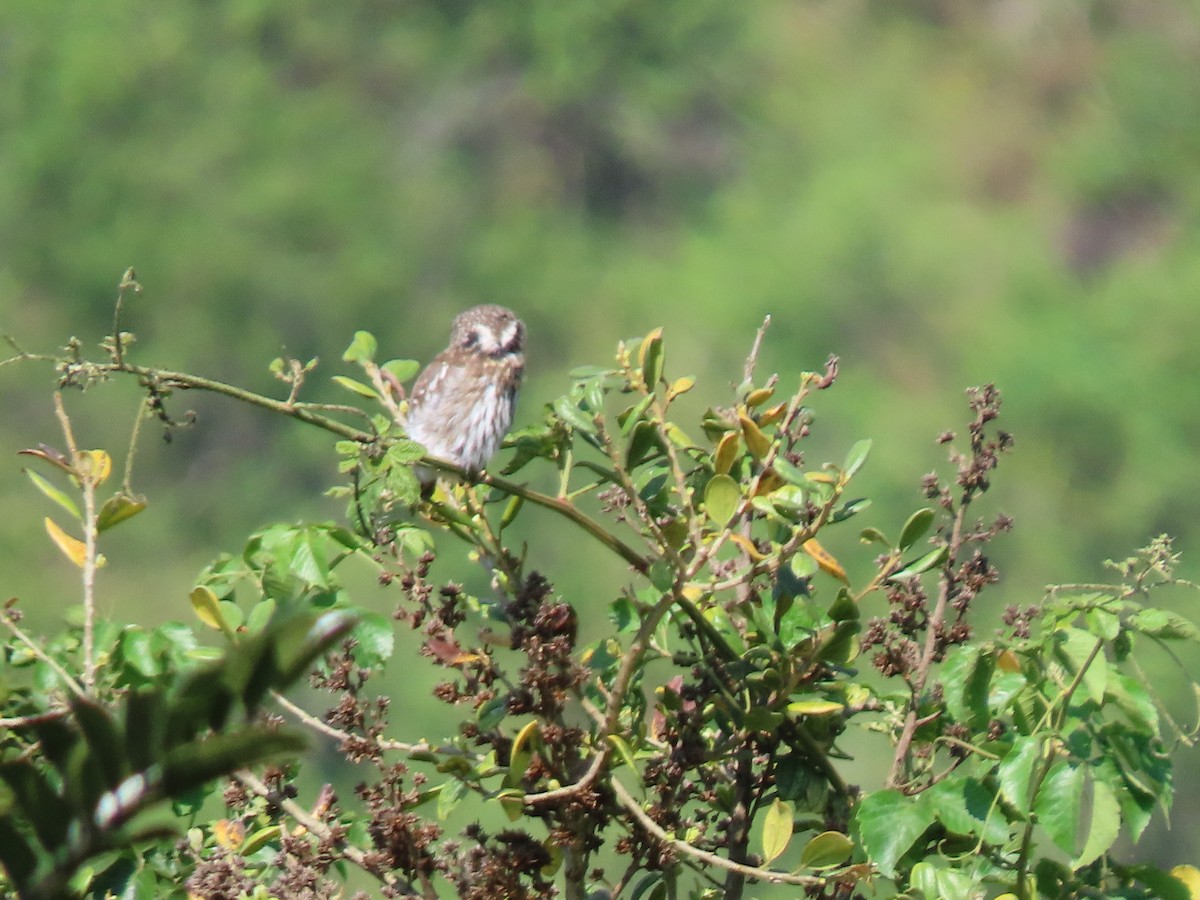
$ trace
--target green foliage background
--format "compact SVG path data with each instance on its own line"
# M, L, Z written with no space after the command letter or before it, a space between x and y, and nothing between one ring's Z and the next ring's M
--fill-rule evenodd
M1145 1L716 2L360 0L342 3L7 0L0 14L0 327L31 351L107 334L119 273L133 264L146 291L127 312L139 358L267 390L273 355L320 356L327 377L356 327L379 334L388 355L427 358L442 346L452 314L475 301L511 304L530 324L530 373L517 424L564 390L569 367L606 359L616 339L667 326L675 369L713 385L735 380L757 324L773 315L762 368L795 374L839 353L844 375L818 411L815 441L832 449L869 435L877 443L863 483L881 521L895 521L916 501L918 477L942 459L932 437L963 419L962 388L988 380L999 384L1018 450L999 474L997 501L1018 523L998 559L1012 602L1036 602L1046 581L1096 578L1099 560L1121 556L1162 530L1176 535L1189 572L1200 555L1195 453L1200 437L1200 166L1200 17L1184 5ZM336 477L325 438L210 398L179 397L173 409L197 408L201 423L168 446L146 442L137 488L151 496L151 511L114 535L100 588L121 619L187 618L186 588L202 564L268 520L338 514L321 493ZM56 620L75 596L74 578L41 532L42 501L19 476L14 450L56 437L46 371L4 372L0 538L8 556L0 589ZM73 413L85 443L120 453L134 412L133 385L118 385ZM530 537L564 596L584 610L606 574L582 569L570 539L550 524ZM1188 812L1181 808L1157 855L1180 862ZM849 532L836 554L850 565L865 555ZM319 376L308 399L339 397Z

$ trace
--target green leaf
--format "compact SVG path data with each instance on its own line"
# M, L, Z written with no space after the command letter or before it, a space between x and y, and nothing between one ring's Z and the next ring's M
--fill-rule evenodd
M787 707L787 713L791 716L823 716L841 712L845 709L844 704L823 698L814 697L790 702Z
M664 355L664 346L662 336L662 327L653 330L644 339L639 350L639 360L642 370L644 383L650 391L654 390L662 375Z
M342 375L335 375L330 379L337 384L353 393L366 398L375 400L379 400L379 394L371 387L358 381Z
M887 547L891 546L890 540L878 529L874 527L867 527L860 532L860 539L863 544L877 543Z
M976 894L978 886L970 876L963 872L945 868L938 868L928 862L922 861L913 866L909 881L910 887L919 890L922 896L928 898L967 898Z
M510 822L517 822L525 815L524 791L513 787L506 787L495 795Z
M655 399L652 392L641 398L637 403L621 412L617 418L621 431L622 436L628 436L638 424L645 421L645 414Z
M935 517L935 511L931 508L923 508L913 513L905 523L902 529L897 547L902 552L907 550L911 547L927 533Z
M415 376L419 371L421 367L419 362L409 359L393 359L381 365L381 369L388 372L397 381L401 383L406 382Z
M9 805L17 809L33 828L40 843L46 848L63 846L72 817L71 809L64 799L54 790L46 776L37 770L26 759L0 766L0 777L10 790Z
M1102 703L1108 679L1108 662L1104 654L1101 640L1088 632L1077 628L1065 628L1055 634L1058 648L1067 663L1067 667L1073 676L1083 671L1083 685L1092 701L1098 704ZM1097 645L1101 645L1098 652Z
M23 469L25 473L36 487L46 496L52 500L76 519L81 520L82 516L76 504L66 493L57 488L41 475L31 469Z
M124 715L122 725L125 738L125 753L133 770L143 770L158 761L163 747L166 719L163 713L162 692L144 689L127 692L124 702Z
M1159 736L1159 714L1153 698L1141 680L1126 675L1113 669L1110 673L1107 685L1107 697L1112 699L1122 711L1132 719L1133 723L1155 737Z
M707 482L705 490L705 507L708 515L715 525L722 528L732 519L742 498L741 492L737 482L728 475L716 475Z
M271 825L260 829L248 836L243 844L238 850L238 854L244 858L248 858L264 847L281 839L286 833L281 825Z
M133 496L123 493L119 493L109 498L102 506L97 517L97 530L101 532L105 531L143 511L147 505L145 498L140 496Z
M827 831L813 837L801 851L800 868L819 869L839 865L848 860L855 846L848 836L836 831Z
M976 645L965 645L954 649L947 657L941 675L947 708L956 721L969 725L975 731L985 726L989 716L988 702L990 682L995 670L995 661L992 655Z
M1008 825L998 809L992 792L979 781L971 777L954 776L938 783L928 790L929 803L935 811L937 817L949 831L962 836L977 836L991 844L1004 844L1010 835Z
M125 631L120 635L119 650L121 658L137 672L148 679L153 679L161 674L161 667L152 650L150 634L139 628L134 627Z
M360 662L373 666L390 658L393 652L395 638L391 617L372 612L359 613L359 620L352 633L357 642L356 655L360 654Z
M476 713L477 726L481 732L487 732L498 726L507 714L507 700L503 695L487 701L479 707Z
M896 790L883 790L873 792L864 798L855 815L859 836L870 860L885 878L895 877L897 863L933 822L933 815L919 799L915 800Z
M889 580L901 580L921 574L942 564L948 556L948 547L942 546L927 553L913 561L903 565L901 569L889 576Z
M127 771L122 735L107 711L98 704L76 698L70 704L73 717L87 745L91 762L103 776L105 789L111 789L116 786Z
M634 428L628 444L626 459L626 468L631 471L641 465L661 455L662 444L657 426L649 422L644 421L638 423Z
M300 532L295 537L288 562L288 570L307 584L325 587L330 586L330 575L323 542L310 532Z
M1179 876L1184 875L1182 871L1176 874L1175 869L1169 874L1149 864L1128 866L1125 872L1150 889L1152 896L1160 900L1195 900L1200 894L1191 890Z
M987 708L990 714L994 716L1005 713L1014 699L1020 696L1028 683L1027 679L1022 673L1006 671L1001 668L993 673L988 689L987 702Z
M372 361L377 350L377 339L369 332L360 330L355 332L354 339L342 356L344 362L366 363Z
M1086 630L1098 637L1102 638L1107 641L1114 641L1121 632L1121 625L1119 616L1113 612L1104 609L1097 608L1089 610L1085 613Z
M843 483L850 480L863 466L872 447L872 441L868 439L859 441L852 446L843 465L842 478Z
M1091 816L1086 832L1083 849L1071 862L1072 869L1078 869L1091 863L1107 852L1116 840L1120 832L1121 820L1119 804L1114 790L1104 781L1093 779L1092 788Z
M762 846L765 863L769 863L779 857L786 849L792 838L794 826L794 809L792 803L776 798L766 812L763 822Z
M621 759L631 770L636 772L636 764L632 748L629 745L620 735L614 734L607 735L608 742L616 749Z
M1200 637L1200 633L1194 624L1179 614L1166 610L1150 608L1140 610L1130 618L1129 625L1136 631L1163 640L1179 639L1194 640Z
M562 421L576 430L587 435L594 435L596 431L596 426L593 415L589 415L583 411L567 397L563 396L558 398L553 405L553 410Z
M408 465L420 461L425 454L425 448L415 441L405 439L396 441L389 446L384 457L391 463L399 465Z
M1031 780L1034 767L1042 756L1042 737L1035 735L1016 737L1011 748L1001 761L998 768L998 774L1001 792L1005 799L1020 813L1027 814L1031 811Z
M0 862L20 895L27 895L26 881L31 878L37 867L37 858L27 839L15 826L11 816L0 816Z
M469 792L469 787L466 782L454 778L441 785L437 803L437 818L444 822Z
M1071 760L1061 759L1054 763L1038 791L1034 806L1038 821L1057 846L1069 855L1075 852L1076 836L1082 816L1082 798L1086 775L1085 769Z
M772 467L779 476L791 485L804 486L808 484L804 472L781 456L773 460Z
M263 630L273 617L277 608L277 600L268 597L255 604L246 619L245 624L246 629L252 634L258 634Z

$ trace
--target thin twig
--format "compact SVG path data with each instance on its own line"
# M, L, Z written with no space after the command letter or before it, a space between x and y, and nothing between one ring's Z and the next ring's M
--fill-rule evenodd
M68 449L70 462L81 489L84 503L83 518L84 546L85 550L82 568L83 612L84 612L82 650L84 658L83 685L90 692L95 683L96 670L94 641L95 625L95 579L98 566L96 500L95 490L97 485L94 469L94 460L90 460L85 472L80 466L81 455L67 414L64 408L61 391L56 391L54 395L55 412L61 426Z
M140 432L150 402L148 397L143 397L135 416L135 420L131 434L125 464L122 486L123 492L127 495L132 495L132 489L131 485L133 465L135 460Z
M306 726L339 742L371 740L379 750L402 752L410 755L421 754L436 754L444 756L452 755L472 758L459 748L446 746L436 747L426 742L420 742L413 744L382 738L369 738L344 731L332 726L305 710L277 691L272 691L272 695L276 702Z
M16 729L35 725L64 718L70 714L70 710L64 707L56 707L42 712L25 716L0 718L0 728Z
M59 664L54 660L17 625L8 614L0 614L0 624L8 630L31 650L35 656L47 664L63 681L66 687L74 694L82 699L87 699L87 693L81 685Z
M743 384L751 384L753 379L759 353L767 330L771 322L771 316L767 315L758 329L750 351L745 362L743 377Z
M316 412L311 406L281 401L218 381L186 373L129 365L116 366L108 364L93 366L94 370L101 373L121 373L136 375L142 384L206 391L219 394L302 421L344 438L366 445L376 443L378 434L361 430ZM639 573L644 574L649 571L649 562L642 554L605 530L572 504L560 498L544 494L503 478L485 473L474 477L462 469L444 461L427 457L422 460L422 464L456 475L467 481L475 480L511 495L520 496L528 502L549 510L569 520L623 559Z
M910 748L919 724L917 712L920 697L930 672L950 600L950 595L954 582L953 571L962 542L962 536L966 513L971 501L971 494L965 492L957 508L948 542L949 553L943 567L936 604L926 626L925 643L919 663L914 670L910 685L911 703L895 748L892 763L886 783L889 788L901 787L904 780L901 775L907 761Z
M703 850L670 835L647 814L618 778L612 776L610 783L618 800L646 831L681 854L697 859L713 866L737 873L747 878L769 883L818 886L824 883L823 878L769 870L733 862L714 853Z
M315 817L293 800L271 791L269 787L250 771L241 769L232 776L254 793L276 805L311 833L323 840L333 840L333 833L326 823ZM397 880L393 874L371 865L363 851L342 839L335 841L344 857L386 885L395 885Z

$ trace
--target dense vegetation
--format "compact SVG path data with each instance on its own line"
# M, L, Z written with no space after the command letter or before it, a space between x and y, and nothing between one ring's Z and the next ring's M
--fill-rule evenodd
M542 422L514 433L504 475L477 478L440 462L445 478L423 491L413 466L433 464L398 426L406 401L396 378L417 369L412 360L376 361L377 339L360 330L342 357L365 374L335 381L379 409L304 400L316 363L279 358L270 367L285 385L281 399L138 362L120 310L141 288L130 269L121 282L106 359L89 359L75 340L62 358L16 357L13 362L54 362L61 389L88 389L130 378L144 391L116 490L110 453L84 447L60 392L53 396L63 441L21 451L56 476L27 471L33 486L69 519L44 518L49 539L82 574L79 621L41 640L25 631L17 598L0 619L10 686L4 699L0 862L18 896L48 900L75 896L342 897L348 870L374 877L381 896L490 898L620 896L738 899L773 883L823 899L888 896L1189 898L1200 869L1123 862L1113 848L1122 831L1135 842L1174 798L1173 756L1200 728L1171 714L1145 674L1146 652L1200 640L1190 621L1155 604L1159 590L1177 584L1177 558L1165 536L1113 567L1116 582L1052 587L1041 604L1009 605L994 637L978 630L976 608L1000 578L988 548L1013 522L978 507L1014 440L997 425L1002 400L993 385L968 390L971 417L962 439L943 431L952 472L922 477L923 505L890 536L874 525L858 533L878 554L865 572L849 572L823 542L862 518L871 501L852 492L872 445L858 440L840 463L810 461L816 395L838 382L839 360L788 379L759 370L764 321L727 405L715 404L684 428L675 405L698 386L695 377L670 373L662 330L618 348L614 365L575 369L569 391L545 407ZM322 429L338 439L347 523L271 524L207 566L189 596L199 622L225 636L225 651L202 646L193 630L175 621L153 628L98 617L96 582L107 534L148 509L132 485L144 422L178 431L177 394L200 389ZM628 572L575 597L561 594L537 567L540 547L513 543L512 526L533 510L557 518L599 557L614 556ZM390 669L408 687L418 657L438 671L439 739L414 733L407 693L387 692L377 677ZM327 783L301 803L315 770L286 721L329 739L356 781L350 798ZM491 575L479 591L444 577L438 535ZM394 603L390 617L363 606L343 574L366 565ZM580 641L580 609L606 599L608 628L594 641ZM279 693L312 666L310 685L325 697L313 711ZM548 468L558 489L547 495L510 478ZM842 769L858 756L871 783L854 784ZM417 653L396 653L396 629L417 636ZM868 735L883 735L888 756L860 752ZM456 836L446 821L462 806L473 820ZM145 818L170 799L174 821ZM878 596L887 614L863 617ZM259 712L268 699L284 714Z
M1200 546L1195 479L1200 201L1197 18L1192 10L1151 2L763 2L739 9L709 0L660 4L415 2L147 4L13 0L0 6L0 328L30 352L50 352L75 332L94 353L96 336L110 331L113 274L133 263L149 289L133 316L140 359L271 392L270 356L322 357L325 375L356 329L371 329L390 354L425 359L440 347L453 312L479 300L508 303L530 322L532 360L517 424L533 424L579 361L607 358L614 341L665 323L679 367L709 386L728 382L765 313L776 316L760 365L785 374L818 367L831 351L845 361L837 409L811 437L818 458L838 459L861 436L875 440L872 463L857 476L881 523L903 521L918 498L913 475L930 469L929 448L967 384L998 383L1018 449L1007 459L1001 506L1018 526L992 549L1006 599L981 612L997 627L1004 606L1037 604L1048 580L1103 580L1099 564L1168 531L1185 550ZM199 427L172 431L171 445L142 440L138 486L152 506L111 534L110 563L97 577L113 618L150 627L187 614L187 593L202 566L269 522L330 519L344 511L325 498L336 456L318 434L190 394ZM31 630L55 629L77 586L35 524L46 512L13 463L1 484L0 542L23 564L5 566L4 596L21 596ZM0 381L5 413L0 459L58 434L44 367L8 367ZM545 552L539 564L564 597L593 597L593 581L625 574L588 557L578 539L541 517L520 516L512 532ZM126 438L136 386L121 382L70 410L92 446L119 447ZM1165 866L1196 858L1194 810L1177 808L1171 834L1152 824L1141 848ZM868 571L875 551L854 541L831 548L849 572ZM603 600L581 604L581 630L590 641L604 630ZM325 377L308 383L311 400L344 400ZM1194 758L1176 770L1184 791L1195 790ZM704 411L691 393L677 403L695 421ZM424 681L412 714L425 722ZM479 578L467 564L453 578Z

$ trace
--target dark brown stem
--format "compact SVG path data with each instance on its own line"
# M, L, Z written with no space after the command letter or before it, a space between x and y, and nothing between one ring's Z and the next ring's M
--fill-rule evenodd
M728 859L739 866L746 864L752 818L750 810L752 802L753 753L750 746L744 743L734 759L734 806L729 819L728 838ZM744 892L746 879L744 874L738 870L732 869L726 873L723 896L724 900L740 900Z
M101 373L123 373L135 375L143 385L155 385L170 388L203 390L232 398L313 425L340 437L366 445L374 443L378 436L316 412L310 405L278 400L218 381L186 373L162 370L126 364L95 365L94 370ZM649 561L634 549L606 531L570 502L538 492L506 479L484 473L477 480L508 494L519 496L533 504L552 511L575 524L623 559L641 575L649 570ZM444 461L426 458L422 464L455 474L469 481L472 477L463 470Z
M948 543L948 556L942 567L938 595L934 610L927 623L924 648L919 662L910 679L911 696L909 709L896 746L886 785L891 788L901 788L907 780L904 775L913 738L919 725L918 710L921 695L926 685L936 652L938 639L942 632L955 581L955 568L963 539L963 530L967 511L973 495L967 489L963 494L957 509Z

